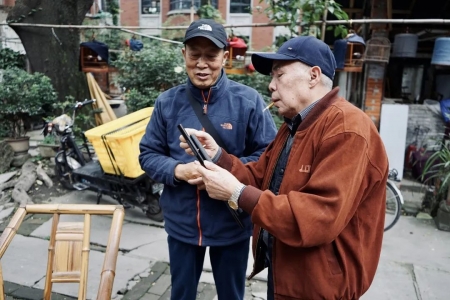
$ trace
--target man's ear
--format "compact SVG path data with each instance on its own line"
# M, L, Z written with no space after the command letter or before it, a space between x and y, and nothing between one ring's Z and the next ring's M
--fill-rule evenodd
M318 84L320 82L321 78L321 73L322 75L321 68L317 66L315 66L310 69L310 82L309 84L311 88Z
M223 61L224 65L226 61L229 57L229 51L224 51Z

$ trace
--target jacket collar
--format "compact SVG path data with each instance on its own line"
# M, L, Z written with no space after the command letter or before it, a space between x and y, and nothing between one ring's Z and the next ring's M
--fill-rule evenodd
M297 129L298 132L307 128L313 123L317 120L317 119L325 110L339 99L338 93L339 91L339 87L336 87L333 89L322 98L317 103L312 109L307 116L300 124Z
M216 101L221 98L223 94L227 91L228 87L228 79L224 70L223 68L219 77L219 78L215 84L211 87L211 96L208 103L212 103ZM202 90L194 86L188 76L186 87L186 88L190 90L195 100L202 102L203 104ZM207 97L209 89L205 89L207 90L203 90L205 97Z

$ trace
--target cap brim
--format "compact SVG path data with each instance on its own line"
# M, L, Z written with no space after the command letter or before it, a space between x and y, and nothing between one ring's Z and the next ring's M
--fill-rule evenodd
M264 54L252 54L251 60L254 67L256 71L260 73L265 75L269 75L272 71L272 65L274 60L296 60L296 58L282 54L274 53L266 53Z
M198 37L203 37L208 39L214 43L217 47L222 49L227 46L221 42L217 39L209 35L201 33L195 33L195 34L188 36L190 37L185 38L184 43L185 44L190 40L193 38Z

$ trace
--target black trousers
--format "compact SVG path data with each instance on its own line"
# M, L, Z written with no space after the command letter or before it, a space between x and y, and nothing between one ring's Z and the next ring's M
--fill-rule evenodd
M248 263L249 245L249 239L227 246L213 246L209 247L209 251L213 275L219 300L243 300L245 291L246 271ZM170 265L172 289L171 290L171 300L192 300L196 299L197 293L197 288L202 271L206 249L208 247L203 247L182 242L169 236L168 238Z

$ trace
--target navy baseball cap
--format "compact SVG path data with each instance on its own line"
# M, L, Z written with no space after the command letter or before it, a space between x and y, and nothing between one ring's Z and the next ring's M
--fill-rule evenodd
M224 28L221 24L217 23L211 19L202 19L192 22L186 31L184 41L183 43L186 44L188 40L189 40L195 37L204 37L210 40L219 48L224 48L228 45L227 39L227 35Z
M335 74L336 64L335 58L329 46L322 41L312 36L298 36L287 41L280 47L276 53L268 53L252 54L252 63L255 69L260 73L268 76L272 70L272 65L274 60L297 60L312 67L316 66L320 67L323 74L333 80Z

